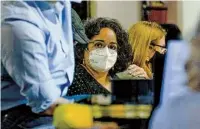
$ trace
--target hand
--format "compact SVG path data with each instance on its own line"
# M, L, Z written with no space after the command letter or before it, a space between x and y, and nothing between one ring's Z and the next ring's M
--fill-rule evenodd
M144 69L134 64L133 64L131 65L130 65L126 71L126 72L134 77L144 77L146 79L150 78L148 77L146 71L145 73Z
M73 101L68 100L61 97L57 99L55 103L50 106L49 108L39 114L46 115L53 115L55 109L58 105L62 104L66 104L73 103Z

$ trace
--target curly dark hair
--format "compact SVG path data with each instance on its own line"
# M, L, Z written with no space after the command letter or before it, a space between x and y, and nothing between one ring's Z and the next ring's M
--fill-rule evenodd
M132 50L130 45L128 42L128 36L127 32L123 29L119 22L115 19L105 18L94 18L96 19L91 19L87 20L84 24L85 28L85 32L88 38L90 39L96 35L98 35L99 34L101 29L104 28L108 28L112 29L115 33L117 38L118 47L117 51L118 55L117 60L114 66L114 68L110 69L109 74L111 75L109 76L114 76L117 72L121 72L127 69L127 67L131 64L133 59ZM88 45L78 44L75 46L76 52L76 62L78 63L82 63L84 58L83 56L84 51L87 46Z

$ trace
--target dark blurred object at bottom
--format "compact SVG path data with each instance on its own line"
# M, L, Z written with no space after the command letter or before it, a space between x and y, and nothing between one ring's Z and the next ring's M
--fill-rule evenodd
M95 114L95 120L100 121L106 121L110 122L114 121L115 122L119 125L120 129L148 129L148 122L151 114L152 108L154 101L154 95L153 80L147 80L143 79L137 80L120 80L116 79L118 80L112 80L112 95L111 100L112 100L110 105L93 107L93 111Z
M85 103L91 105L94 120L96 121L107 122L114 122L118 124L120 128L121 129L148 129L148 122L152 111L152 107L154 102L154 95L153 80L146 80L143 79L139 80L112 80L112 95L96 95L88 96L88 98L83 100L79 101L81 103Z

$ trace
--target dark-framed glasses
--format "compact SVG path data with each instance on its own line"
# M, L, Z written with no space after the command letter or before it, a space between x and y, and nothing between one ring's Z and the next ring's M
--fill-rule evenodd
M160 54L164 54L168 51L167 50L165 46L158 45L154 43L149 44L152 46L153 46L154 50L160 53ZM155 48L158 47L160 49Z
M93 48L105 48L106 46L110 49L118 51L117 50L118 46L117 43L113 42L111 42L108 44L106 43L102 40L93 40L95 41L91 41L88 43L93 43L94 44Z

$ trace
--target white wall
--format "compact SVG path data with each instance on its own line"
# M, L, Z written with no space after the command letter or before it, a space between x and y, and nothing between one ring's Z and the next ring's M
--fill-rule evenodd
M182 32L183 32L183 36L185 39L189 41L192 37L194 34L196 30L197 22L199 22L200 18L200 1L181 1L178 6L178 23L180 24Z
M93 13L93 17L109 17L117 19L121 23L124 28L124 29L128 29L131 25L135 23L141 19L141 5L140 1L94 1L96 2L91 5L97 7L92 7L93 9L92 8Z

